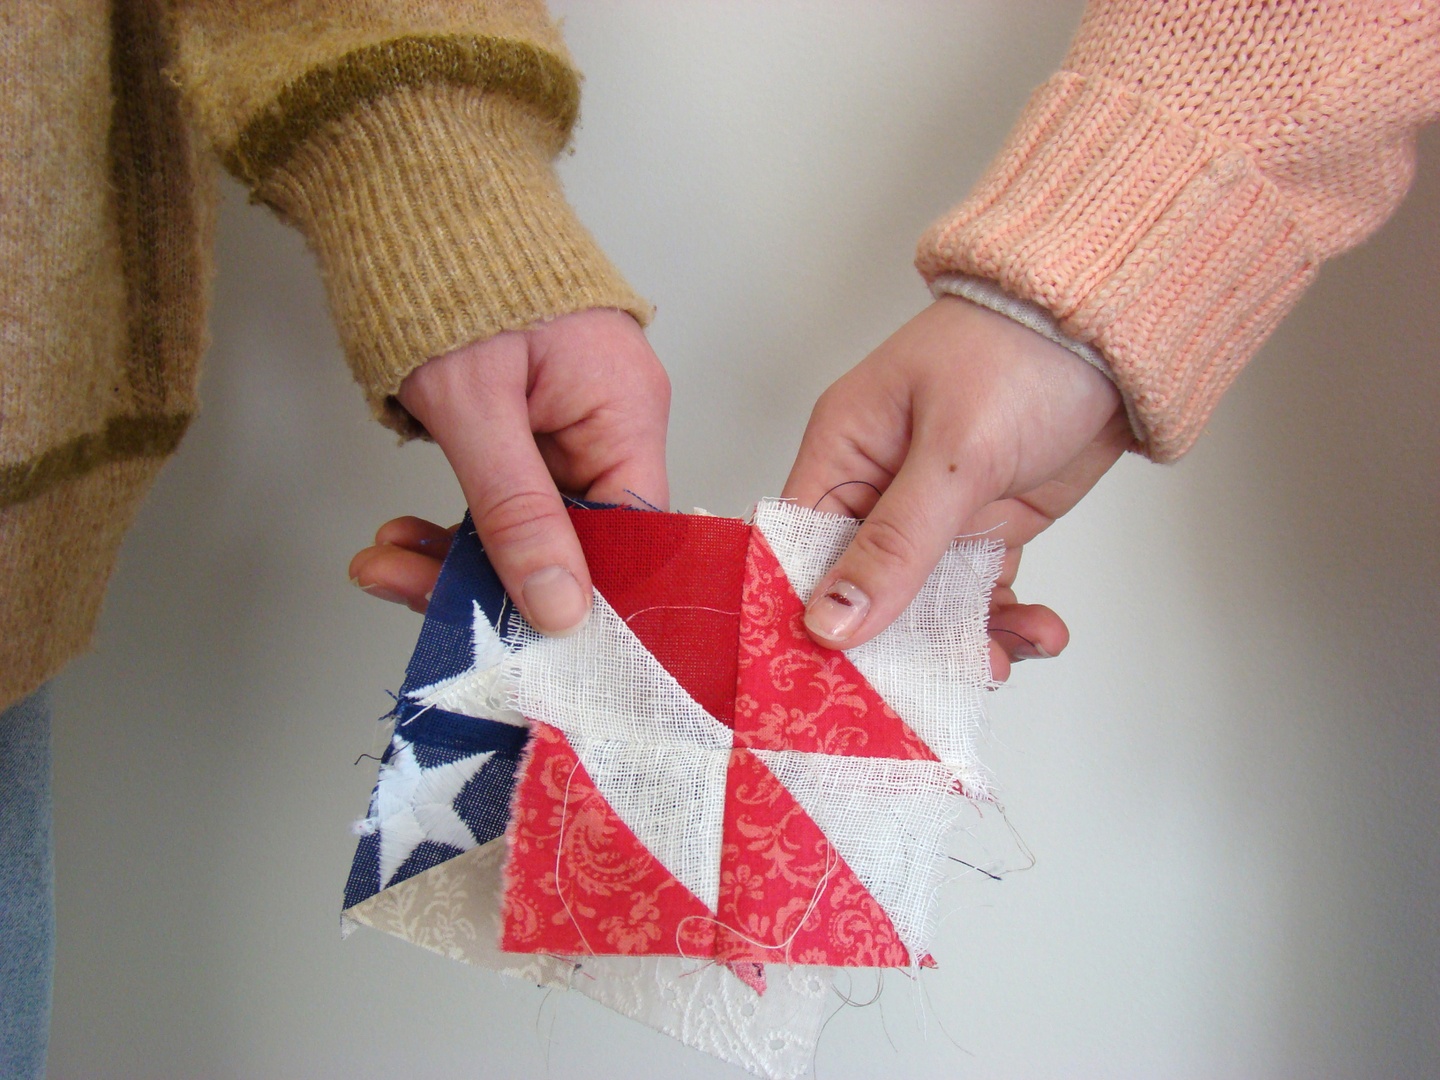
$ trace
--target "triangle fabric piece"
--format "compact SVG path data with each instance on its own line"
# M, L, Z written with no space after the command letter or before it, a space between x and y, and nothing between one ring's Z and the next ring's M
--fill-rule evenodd
M746 559L745 596L739 627L740 640L735 715L735 744L755 749L800 751L822 754L936 760L935 754L888 705L842 651L823 648L812 641L803 628L804 605L760 529L753 529Z
M942 842L965 803L956 769L940 763L755 750L756 754L810 818L883 909L912 956L925 956L931 931L932 900L941 880Z
M571 518L586 554L593 584L645 648L710 715L728 723L732 717L736 662L735 647L749 526L737 519L697 515L644 513L629 509L585 510L571 508Z
M883 907L870 893L839 850L757 754L737 748L732 754L727 793L717 958L730 963L742 962L897 967L910 966L910 954Z
M575 955L656 953L700 957L712 952L714 916L690 890L667 871L602 797L562 731L538 722L532 728L531 748L516 789L503 903L501 945L508 952L540 952Z
M597 791L647 850L713 913L719 890L721 839L729 751L572 740L572 745Z

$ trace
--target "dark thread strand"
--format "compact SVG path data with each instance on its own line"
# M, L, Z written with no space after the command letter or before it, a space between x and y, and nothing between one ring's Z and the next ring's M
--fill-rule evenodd
M631 489L624 489L624 493L636 499L652 511L660 512L664 512L661 508L652 503Z
M954 856L948 856L949 859L978 872L997 882L1002 881L1002 877L983 868Z
M1009 634L1023 641L1033 649L1038 649L1038 645L1034 641L1015 631L1004 628L999 628L991 627L988 632L992 634L999 633L1004 633Z
M834 492L840 488L851 485L859 484L869 487L879 496L883 496L884 492L876 485L868 481L860 480L850 480L838 483L823 493L812 507L812 510L818 510L819 505Z

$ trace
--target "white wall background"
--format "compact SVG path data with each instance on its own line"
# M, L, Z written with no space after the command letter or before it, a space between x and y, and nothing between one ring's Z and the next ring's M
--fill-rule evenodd
M875 1005L838 1014L818 1048L818 1077L1332 1077L1440 1075L1440 710L1437 517L1440 379L1440 131L1430 132L1413 196L1377 240L1334 264L1224 404L1206 440L1175 469L1126 460L1078 510L1028 552L1021 587L1069 617L1075 641L1061 660L1023 665L993 703L992 764L1013 822L1039 863L996 884L973 875L956 882L923 997L893 976ZM336 910L375 764L361 761L419 628L416 616L365 598L346 583L345 563L384 518L408 511L453 520L461 498L433 446L403 448L367 419L341 362L313 267L299 240L230 187L223 216L206 411L162 479L122 557L95 652L59 680L56 766L60 937L51 1075L62 1077L730 1077L733 1071L581 999L546 993L451 963L373 932L340 942ZM927 300L908 263L917 233L973 181L1032 88L1056 65L1079 15L1078 3L655 3L557 3L587 81L583 129L563 170L572 198L614 257L660 308L652 337L675 382L672 453L674 504L735 513L781 485L814 396ZM1021 865L992 815L971 848Z

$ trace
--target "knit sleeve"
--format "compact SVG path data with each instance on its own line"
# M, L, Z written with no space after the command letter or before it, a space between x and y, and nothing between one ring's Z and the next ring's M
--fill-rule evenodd
M1142 0L1091 0L1061 71L1036 91L1004 148L970 196L925 233L916 264L929 282L956 274L992 280L1007 294L1050 311L1062 333L1100 350L1125 398L1141 449L1157 461L1175 460L1191 446L1223 392L1313 279L1322 260L1357 243L1380 225L1401 200L1413 173L1415 131L1440 112L1440 2L1314 4L1304 0L1193 0L1183 4Z
M618 308L647 323L652 311L612 266L570 209L551 166L577 119L580 82L557 31L540 0L430 0L421 4L383 0L302 0L241 4L205 0L176 4L171 21L178 59L173 69L198 127L253 195L303 232L318 258L346 356L377 417L405 435L420 431L393 396L407 374L426 360L475 340L586 308Z

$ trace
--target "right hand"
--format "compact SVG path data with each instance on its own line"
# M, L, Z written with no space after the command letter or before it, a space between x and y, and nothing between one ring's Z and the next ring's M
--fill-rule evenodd
M401 403L430 433L455 471L488 558L520 613L539 631L558 636L576 631L588 617L592 595L590 575L560 492L589 500L613 503L643 502L663 509L669 504L664 452L670 395L669 380L635 319L617 310L590 308L520 331L503 333L430 360L408 376L397 393ZM395 542L381 543L382 530L376 546L359 553L350 563L351 580L370 593L414 606L414 584L432 587L439 563Z
M1009 656L1056 655L1069 638L1062 620L1047 608L1016 605L1011 590L1022 546L1074 506L1134 441L1119 393L1103 374L1031 329L961 298L943 297L916 316L825 392L815 407L782 495L804 506L841 507L864 521L848 549L817 584L807 609L806 627L816 642L831 648L854 648L883 631L910 602L955 537L983 534L1008 547L990 625L1019 640L995 639Z

